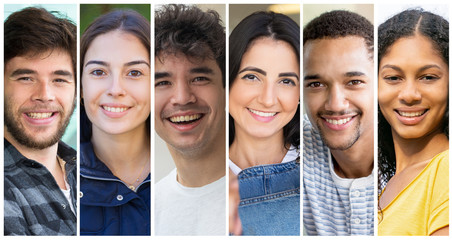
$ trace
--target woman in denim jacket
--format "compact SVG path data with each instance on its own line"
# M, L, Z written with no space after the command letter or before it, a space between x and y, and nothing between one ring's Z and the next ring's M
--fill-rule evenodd
M300 92L300 70L299 66L300 58L300 28L292 19L284 15L272 12L256 12L242 20L232 32L230 36L230 75L229 87L230 137L229 163L231 171L238 176L240 201L238 210L244 235L300 235L300 169L299 160L300 126L299 106Z
M81 39L81 83L82 89L81 112L80 197L80 235L150 235L150 117L150 26L148 21L137 12L117 10L104 15L95 20L87 29Z

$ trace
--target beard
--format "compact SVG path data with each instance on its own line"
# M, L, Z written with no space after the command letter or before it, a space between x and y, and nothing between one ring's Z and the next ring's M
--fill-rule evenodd
M348 149L352 147L360 137L361 135L361 124L360 119L361 121L362 112L358 111L358 116L356 116L356 123L348 137L339 142L337 141L332 141L328 139L327 134L325 134L324 125L321 123L320 116L316 122L317 128L318 129L323 142L327 145L330 150L338 150L343 151ZM341 113L338 115L344 115L347 113Z
M75 97L69 112L64 112L63 107L58 107L57 111L60 116L56 132L46 139L40 140L34 137L39 134L38 132L30 134L28 134L25 128L20 120L20 116L22 111L13 112L13 105L9 100L5 98L5 110L4 123L7 130L16 141L20 144L28 148L36 149L41 150L50 147L59 142L64 134L67 127L70 121L71 116L75 108ZM40 104L38 107L46 109L55 109L55 107L52 108L48 107L48 104ZM31 108L26 110L32 110Z

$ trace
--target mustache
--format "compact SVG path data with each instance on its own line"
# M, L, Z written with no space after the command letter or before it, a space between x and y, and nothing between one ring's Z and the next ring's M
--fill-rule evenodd
M173 116L181 112L187 112L200 113L205 114L211 112L210 107L203 105L194 104L190 104L190 105L173 106L168 108L163 109L160 115L162 119L165 119Z
M20 108L20 112L39 112L46 111L63 113L64 111L64 110L60 105L56 104L51 104L40 103L36 104L32 105L34 106L29 106Z

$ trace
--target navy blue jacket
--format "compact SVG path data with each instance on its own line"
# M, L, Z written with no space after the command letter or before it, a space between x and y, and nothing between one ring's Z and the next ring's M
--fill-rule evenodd
M136 192L129 189L126 184L112 174L105 164L95 156L91 142L83 142L80 146L80 229L80 235L150 235L150 174L138 187Z

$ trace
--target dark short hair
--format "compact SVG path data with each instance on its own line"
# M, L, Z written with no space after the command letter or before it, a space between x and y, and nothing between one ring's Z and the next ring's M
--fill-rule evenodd
M222 76L223 86L225 86L225 33L224 28L221 24L221 20L219 14L213 10L203 11L198 7L190 5L181 5L172 4L170 5L163 5L161 9L157 10L155 14L155 56L159 58L166 54L176 54L179 52L187 56L197 58L203 59L207 57L214 59L221 70Z
M233 30L229 38L229 86L231 87L238 73L243 56L252 42L257 39L264 37L266 37L286 42L291 45L300 63L300 28L297 23L287 16L279 13L269 12L261 12L256 12L243 19ZM283 129L284 140L286 144L289 143L298 148L300 144L300 107L299 104L295 115L287 125ZM233 143L235 136L235 127L233 119L229 114L229 144Z
M83 72L84 58L93 40L100 35L116 30L120 30L133 35L138 38L143 45L147 50L148 54L150 54L150 24L148 20L137 12L133 10L115 10L99 17L92 22L87 28L83 34L81 39L80 56L80 71ZM88 118L83 103L80 106L80 113L81 137L81 142L90 141L92 134L92 124ZM147 117L146 124L149 131L150 128L150 117Z
M17 56L36 55L57 49L61 49L65 51L70 55L72 62L74 77L76 80L77 45L77 29L73 22L64 17L57 12L50 12L43 8L29 7L13 13L8 17L4 24L4 66L8 61Z
M430 40L437 53L448 66L449 64L449 25L448 21L438 15L419 9L409 9L397 14L384 22L378 28L378 66L381 60L387 53L389 49L398 39L413 36L419 34ZM380 193L385 186L395 173L396 167L394 144L391 132L391 127L382 114L378 106L378 185L378 189ZM442 132L448 137L449 135L449 104L447 104L447 108L443 118Z
M328 38L337 38L351 36L355 36L362 37L365 41L371 59L373 60L374 44L374 29L372 23L364 17L356 13L343 10L337 10L328 12L322 14L311 21L304 27L303 34L303 46L308 40L312 40Z

